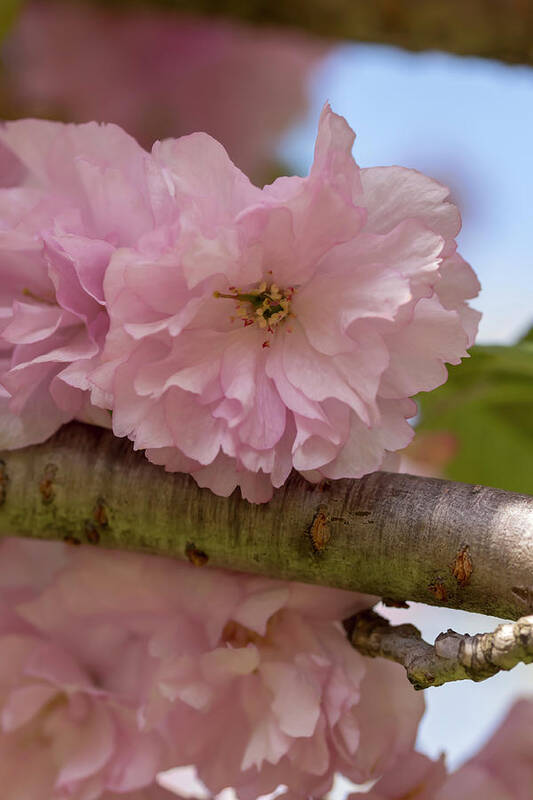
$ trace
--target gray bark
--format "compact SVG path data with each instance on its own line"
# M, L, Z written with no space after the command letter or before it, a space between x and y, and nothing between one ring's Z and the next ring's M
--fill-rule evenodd
M524 617L515 622L509 622L499 625L494 632L473 635L459 634L452 630L439 634L433 646L422 640L419 630L411 624L392 626L388 621L372 610L367 610L359 613L344 622L348 637L355 649L368 657L381 657L400 663L405 667L408 679L417 690L439 686L452 681L463 680L483 681L503 670L508 671L519 663L533 663L533 616Z
M127 549L178 557L202 565L228 568L370 593L397 601L411 600L516 619L533 611L533 497L484 487L394 473L375 473L360 480L345 480L314 486L295 475L264 505L251 505L235 493L228 499L198 488L190 476L167 473L133 451L130 443L103 429L71 423L42 445L0 453L0 535L54 538L108 548Z

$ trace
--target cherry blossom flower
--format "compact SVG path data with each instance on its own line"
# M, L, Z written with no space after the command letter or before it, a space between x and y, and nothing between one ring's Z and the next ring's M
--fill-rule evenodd
M132 792L122 793L104 793L99 800L184 800L174 792L169 792L155 783L150 786L143 789Z
M125 672L116 676L115 685L106 672L105 619L100 620L100 656L95 638L78 627L77 637L84 645L76 650L63 647L58 636L50 635L44 623L40 630L31 621L29 611L69 569L68 551L61 544L6 540L0 546L0 750L0 782L5 800L41 800L45 797L55 800L93 800L118 794L137 800L159 797L158 793L132 794L153 785L158 770L169 765L164 759L167 749L158 732L142 730L138 723L133 684L144 675L138 664L130 669L129 682L125 685ZM124 651L131 658L133 649ZM55 608L57 620L62 614Z
M0 779L4 797L14 800L70 797L99 798L103 789L122 792L143 787L152 783L160 765L159 743L156 734L136 732L134 712L121 707L94 686L89 677L67 653L36 637L20 635L0 636L1 659L0 676L1 731L0 736Z
M415 171L396 167L359 169L351 154L354 135L344 119L325 107L321 117L313 165L307 178L281 178L261 190L252 185L215 141L200 133L154 145L153 158L166 175L180 211L180 230L174 239L160 240L149 249L121 248L113 254L103 285L111 322L101 367L90 378L113 411L113 429L118 436L129 436L150 460L172 471L190 472L199 484L227 497L238 485L244 497L254 502L266 502L294 468L310 480L356 478L389 464L388 454L406 446L413 435L407 419L416 412L411 395L434 388L446 380L445 362L458 363L473 340L480 315L466 304L480 288L471 269L456 252L455 240L461 218L445 187Z
M440 790L436 793L435 800L476 800L481 797L485 800L530 800L533 790L533 701L524 699L516 702L512 707L504 720L486 745L456 772L451 775Z
M230 784L243 800L251 800L286 784L288 796L323 796L331 787L336 771L360 782L375 777L412 746L424 703L406 682L403 672L390 663L370 664L347 647L345 635L327 620L321 621L312 614L292 610L290 597L283 607L273 610L283 599L282 593L266 587L239 606L238 617L249 617L248 626L230 619L216 644L183 654L179 639L172 643L166 638L159 679L159 691L168 702L181 697L166 719L167 730L182 764L195 763L200 778L214 795ZM249 616L253 604L255 621Z
M288 797L325 794L338 771L361 782L378 776L403 754L410 753L424 705L422 696L411 689L400 666L379 660L366 660L349 645L339 621L374 602L375 598L349 592L216 570L203 570L167 559L123 553L106 553L82 547L66 552L67 562L35 596L17 603L14 610L28 630L17 637L43 642L55 653L53 665L67 659L87 676L62 682L59 706L67 712L71 692L82 693L86 704L98 705L100 716L121 727L120 740L136 760L137 746L148 738L149 752L163 760L165 767L195 765L201 780L213 795L227 786L234 786L242 800L251 799L286 784ZM110 744L107 766L92 779L106 784L115 752ZM30 675L32 681L60 684L59 676ZM30 680L12 659L16 679ZM36 559L43 544L34 544Z
M363 799L374 800L463 800L530 800L533 788L533 760L531 744L533 740L533 700L519 700L513 706L502 723L485 746L460 768L448 775L444 766L444 757L434 761L414 751L393 764L373 787L369 793L357 793L350 795L349 800Z
M63 544L51 542L41 548L33 542L22 539L2 539L0 543L0 641L4 635L33 634L35 630L16 611L20 604L34 600L46 586L50 583L54 576L65 564ZM39 552L40 558L36 557Z
M438 789L445 783L447 776L443 755L438 761L433 761L420 753L413 751L397 761L369 791L364 793L358 792L349 796L348 800L353 800L357 798L369 800L436 800ZM461 795L457 795L453 800L461 800Z
M87 375L97 361L108 327L102 285L104 271L116 246L133 245L157 225L169 222L175 212L172 205L165 206L165 185L152 160L127 134L114 125L100 126L94 123L78 126L30 120L5 124L0 130L0 159L2 186L0 196L0 448L20 447L46 440L62 423L75 418L110 426L109 414L89 405Z
M71 122L101 120L117 123L149 149L154 140L204 130L222 142L239 167L259 180L271 173L279 135L306 111L307 85L311 72L330 47L325 41L293 32L253 27L216 19L198 19L155 8L113 9L93 4L34 0L23 7L3 47L3 90L17 116L49 116Z

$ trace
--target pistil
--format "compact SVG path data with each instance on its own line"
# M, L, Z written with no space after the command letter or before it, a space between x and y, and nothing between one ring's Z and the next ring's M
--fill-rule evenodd
M273 333L275 328L291 314L290 307L295 288L280 289L275 283L268 285L263 280L255 290L243 291L233 286L228 288L228 293L214 291L214 298L233 299L236 303L236 317L241 319L245 327L254 324L269 333ZM232 317L232 321L236 318Z

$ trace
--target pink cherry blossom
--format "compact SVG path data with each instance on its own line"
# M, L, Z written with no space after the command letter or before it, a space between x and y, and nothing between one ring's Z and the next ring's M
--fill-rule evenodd
M393 765L373 787L371 791L366 793L358 792L349 796L348 800L364 799L369 800L436 800L436 791L445 783L447 775L443 755L438 761L433 761L420 753L413 751L397 761ZM461 800L461 796L457 795L454 800Z
M78 800L171 800L177 796L154 784L157 769L169 767L168 752L161 737L153 732L140 730L135 699L141 694L135 687L145 683L146 668L139 657L141 647L129 630L124 633L103 613L88 620L79 615L62 614L59 608L47 603L74 569L71 549L58 542L39 542L17 538L0 542L0 777L3 800L67 800L72 797ZM97 579L93 586L78 585L77 592L88 610L91 605L91 592L98 591ZM125 561L117 554L122 574L128 572L128 556Z
M481 797L485 800L529 800L533 793L533 701L524 699L515 703L500 726L487 744L462 767L448 778L443 787L436 793L435 800L476 800Z
M139 732L136 728L134 711L119 706L114 699L95 687L88 675L66 652L37 637L28 635L5 635L0 638L2 657L0 669L0 780L5 800L41 800L45 796L51 800L70 797L99 798L104 788L119 793L151 784L160 765L159 743L156 734Z
M152 787L158 769L169 765L164 759L167 750L161 737L154 731L141 730L138 721L131 676L129 685L113 684L105 670L105 640L100 639L101 659L84 658L83 647L76 654L63 647L58 636L50 635L45 625L39 630L25 610L33 607L70 568L68 550L61 544L6 540L0 546L0 782L5 800L68 800L95 800L107 791L113 796ZM78 627L77 635L80 642L92 638ZM138 680L144 676L137 663ZM147 794L145 799L156 798L158 794ZM91 643L93 655L96 650L94 638Z
M34 0L24 5L3 48L4 93L19 116L34 115L61 118L74 123L100 119L119 124L149 149L154 140L204 130L222 142L239 167L259 179L271 173L279 135L304 113L307 102L307 82L311 72L330 46L324 41L293 32L241 25L218 19L198 19L155 8L108 8L94 4Z
M281 178L260 191L231 162L222 147L203 133L155 144L152 157L166 175L181 213L179 235L152 242L150 248L122 248L113 254L103 285L111 321L103 361L90 379L112 409L114 433L129 436L150 460L172 471L190 472L199 484L227 497L238 485L244 497L254 502L266 502L294 468L311 480L359 477L388 464L388 454L406 446L413 434L407 419L416 412L411 395L434 388L446 380L445 362L458 363L473 340L480 315L465 303L480 288L472 270L457 253L454 240L461 224L445 187L413 170L394 167L359 169L351 154L354 135L344 119L325 107L321 117L313 165L307 178Z
M379 660L366 660L350 646L339 623L343 618L373 603L375 598L349 592L210 569L199 569L167 559L123 553L102 552L83 547L64 550L65 564L36 595L15 604L17 617L27 626L26 637L37 637L91 676L91 684L76 682L76 691L84 691L90 701L102 707L102 715L136 710L135 721L127 714L128 752L137 754L136 743L147 736L166 767L194 764L202 781L213 795L227 786L234 786L242 800L250 800L285 783L288 797L324 794L338 771L360 782L378 776L403 754L411 752L424 701L410 686L401 667ZM45 544L34 544L36 559Z
M29 120L5 124L0 130L2 188L0 194L0 448L20 447L45 440L64 422L76 418L109 426L109 414L89 404L87 375L96 364L108 327L102 287L104 271L115 248L135 245L144 234L173 220L174 209L161 175L148 155L119 127L90 124L77 126Z
M66 562L63 544L50 542L40 546L34 542L21 539L1 539L0 544L0 638L5 634L24 634L33 632L32 627L16 612L19 605L32 600L51 582L55 574L60 571Z
M372 800L482 800L530 800L533 790L533 700L521 700L516 702L487 744L458 770L448 775L444 766L444 758L434 761L414 751L393 764L376 784L369 793L356 793L350 796L350 800L358 798Z
M122 793L104 793L99 800L180 800L180 797L174 792L167 791L155 783L150 786L143 789L132 792Z
M159 676L159 693L169 702L180 696L183 702L174 706L165 722L182 764L195 763L200 778L214 795L228 785L233 786L242 800L252 800L285 784L289 795L322 797L330 789L336 771L360 782L376 776L412 747L423 708L423 698L413 692L400 669L387 662L371 664L347 647L344 633L326 621L292 611L290 601L265 619L259 617L248 627L232 620L225 626L218 644L182 655L178 641L169 647L168 638ZM249 613L246 601L239 609L239 616Z

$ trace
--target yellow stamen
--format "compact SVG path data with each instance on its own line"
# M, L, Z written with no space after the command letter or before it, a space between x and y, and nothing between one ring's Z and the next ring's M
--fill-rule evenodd
M22 291L23 295L37 302L43 303L48 305L55 306L56 304L55 299L42 296L36 294L29 289L25 287Z
M274 333L274 329L288 317L292 316L291 307L291 301L296 288L280 289L274 282L269 286L266 281L261 281L255 289L243 290L236 287L229 287L228 293L216 291L212 294L216 298L223 298L235 300L235 315L243 321L245 327L255 324L269 333ZM232 322L236 317L230 317Z

